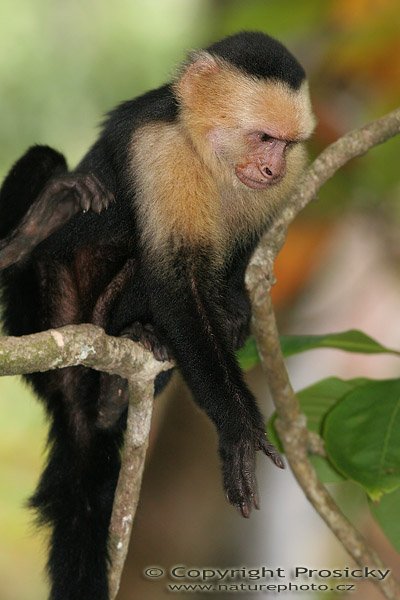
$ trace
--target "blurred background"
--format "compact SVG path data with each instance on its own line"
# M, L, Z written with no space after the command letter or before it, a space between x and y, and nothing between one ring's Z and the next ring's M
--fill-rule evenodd
M400 105L400 4L398 0L118 0L112 3L101 0L2 0L0 7L0 176L33 143L47 143L65 153L72 167L95 139L102 115L115 105L168 80L188 49L202 47L223 36L244 29L259 29L281 39L302 62L310 79L313 102L319 123L309 151L312 157L345 132ZM260 458L258 468L263 509L245 522L226 504L221 488L214 429L193 404L177 376L163 397L157 400L142 496L119 600L138 598L157 600L165 596L165 580L144 580L142 570L149 565L248 566L331 568L353 564L300 493L288 470L280 473ZM397 137L351 163L320 191L320 196L297 220L277 261L274 297L282 333L321 333L358 327L388 346L400 348L400 242L400 184L399 171L400 141ZM24 503L33 490L43 464L46 433L42 410L18 378L0 379L0 599L5 600L37 600L45 598L44 570L46 534L35 531ZM365 375L378 378L398 376L399 362L388 357L346 354L322 349L289 360L290 373L296 390L332 374L345 378ZM356 486L330 485L339 502L399 577L400 558L369 517ZM247 376L266 415L272 411L262 373L256 369ZM380 598L378 591L365 582L351 598ZM318 593L301 593L301 599L318 598ZM322 597L347 597L334 592ZM280 594L281 599L293 598L293 594Z

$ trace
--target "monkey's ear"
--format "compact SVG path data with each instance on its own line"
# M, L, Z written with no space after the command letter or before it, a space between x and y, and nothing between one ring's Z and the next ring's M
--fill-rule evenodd
M175 91L180 99L186 104L190 105L191 101L195 95L197 90L206 83L210 76L220 71L221 67L212 55L204 51L192 53L189 58L189 63L185 65L174 86Z

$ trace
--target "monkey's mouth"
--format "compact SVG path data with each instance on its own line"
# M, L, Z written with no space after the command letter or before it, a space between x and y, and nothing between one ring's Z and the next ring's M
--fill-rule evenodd
M240 170L236 170L235 173L239 180L247 187L251 189L258 190L265 189L278 182L278 179L269 179L263 178L257 179L251 178L243 174Z

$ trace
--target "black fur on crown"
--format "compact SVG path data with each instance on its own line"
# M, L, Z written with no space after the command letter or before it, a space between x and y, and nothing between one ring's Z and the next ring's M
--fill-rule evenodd
M280 42L266 34L259 32L244 31L225 38L209 46L206 50L211 54L219 57L231 63L248 74L259 78L280 80L297 90L306 77L304 69L290 52Z

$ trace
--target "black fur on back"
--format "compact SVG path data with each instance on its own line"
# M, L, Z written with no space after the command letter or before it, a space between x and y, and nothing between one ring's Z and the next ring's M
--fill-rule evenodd
M277 79L286 83L292 88L297 90L306 77L304 69L283 44L268 35L261 32L249 32L245 31L225 38L209 46L206 50L210 53L224 59L251 76L264 79Z

